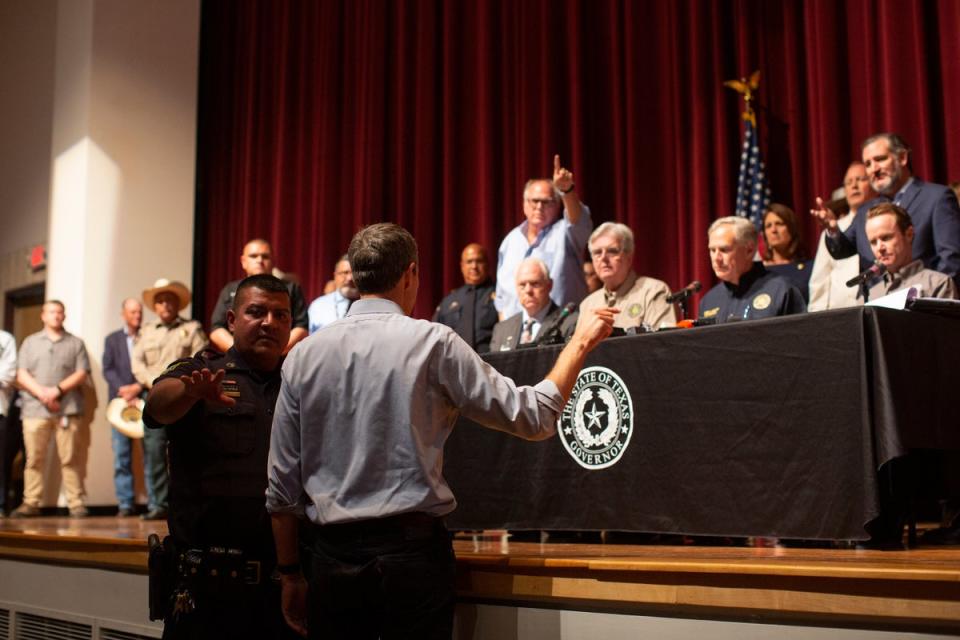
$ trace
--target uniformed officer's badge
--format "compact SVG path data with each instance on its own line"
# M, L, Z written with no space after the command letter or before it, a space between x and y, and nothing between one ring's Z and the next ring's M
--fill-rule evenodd
M642 313L642 308L640 304L637 303L630 305L627 311L629 316L632 318L636 318Z
M596 470L610 467L619 461L628 445L633 431L633 413L632 400L629 391L617 374L605 367L595 366L583 369L578 377L571 396L558 421L558 429L563 446L579 465L589 470Z
M797 264L797 269L799 270L803 270L805 267L805 263L800 262L800 263Z
M703 312L703 318L711 318L717 315L719 311L719 307L715 307L710 309Z
M752 305L755 309L759 310L763 310L769 307L772 301L770 295L766 293L761 293L756 296L753 300Z
M240 388L238 382L234 380L229 380L223 379L221 385L223 394L232 398L240 398Z
M451 311L455 310L460 306L458 301L454 300L449 306L449 310Z

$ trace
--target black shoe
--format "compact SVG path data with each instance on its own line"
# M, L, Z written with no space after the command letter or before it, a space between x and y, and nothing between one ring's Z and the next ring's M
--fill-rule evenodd
M149 509L147 512L140 516L142 520L149 521L166 520L167 516L167 510L163 508L158 508Z
M117 517L132 517L135 513L133 507L118 507Z

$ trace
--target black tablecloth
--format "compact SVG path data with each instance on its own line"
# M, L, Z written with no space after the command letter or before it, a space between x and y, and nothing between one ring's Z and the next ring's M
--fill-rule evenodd
M589 470L579 464L556 437L536 444L482 428L461 418L447 444L444 473L460 504L447 520L452 528L627 530L666 533L818 539L866 539L864 525L878 515L877 469L912 448L960 449L960 413L955 372L960 358L960 321L914 312L872 308L857 308L606 340L588 357L587 366L605 366L622 378L632 400L633 432L620 460L608 468ZM521 385L542 380L555 360L559 346L490 354L485 359Z

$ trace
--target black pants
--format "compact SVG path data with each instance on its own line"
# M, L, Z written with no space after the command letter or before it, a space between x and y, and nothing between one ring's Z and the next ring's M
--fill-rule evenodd
M421 640L447 640L452 637L455 591L455 562L450 535L440 519L421 514L404 514L396 517L315 528L313 532L312 561L308 600L308 624L311 638L353 639L360 640L381 638L387 640L406 638Z

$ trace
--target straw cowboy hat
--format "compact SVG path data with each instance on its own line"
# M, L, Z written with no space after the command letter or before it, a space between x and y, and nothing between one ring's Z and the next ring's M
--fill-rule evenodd
M155 298L159 293L168 292L172 293L178 297L181 309L189 305L191 296L190 291L184 284L178 281L172 281L165 278L161 278L156 281L152 287L143 291L143 301L149 307L153 307Z
M107 405L106 416L107 420L119 431L123 434L131 438L142 438L144 434L144 425L142 421L142 412L144 404L143 400L138 400L134 406L129 406L127 402L122 398L115 398Z

